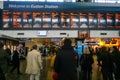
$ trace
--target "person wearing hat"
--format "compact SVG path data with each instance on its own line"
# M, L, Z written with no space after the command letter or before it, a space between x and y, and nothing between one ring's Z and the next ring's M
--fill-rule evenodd
M54 72L55 74L54 73L55 79L57 76L57 80L77 80L77 74L78 60L78 56L76 52L74 50L71 44L72 44L71 40L67 38L64 40L64 43L62 47L61 46L61 50L59 50L59 51L56 55L55 61L54 64Z

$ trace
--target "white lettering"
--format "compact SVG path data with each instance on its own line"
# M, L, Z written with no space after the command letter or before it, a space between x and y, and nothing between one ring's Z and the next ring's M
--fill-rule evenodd
M45 5L45 8L58 8L58 6L54 5Z
M13 4L9 4L9 8L25 8L25 5L18 5L14 4L13 6Z
M44 6L42 5L36 5L32 4L31 7L32 8L44 8Z

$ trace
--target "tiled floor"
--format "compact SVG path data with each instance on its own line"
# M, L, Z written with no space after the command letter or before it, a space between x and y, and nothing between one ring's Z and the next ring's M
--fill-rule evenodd
M22 73L21 75L16 74L16 72L12 73L13 74L9 73L6 73L6 79L9 80L29 80L29 75L25 74L26 63L25 59L24 61L21 61L21 65L20 70ZM43 60L43 65L44 67L41 73L41 75L40 80L53 80L52 77L52 70L49 65L50 65L50 61L51 57L44 57ZM102 80L101 75L100 71L99 73L99 68L98 68L96 60L96 56L94 56L94 59L95 61L93 65L92 76L92 80ZM9 66L9 70L11 67L12 66ZM78 79L80 80L80 78Z

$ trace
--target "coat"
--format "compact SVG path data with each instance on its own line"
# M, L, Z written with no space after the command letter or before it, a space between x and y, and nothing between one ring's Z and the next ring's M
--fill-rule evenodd
M78 62L77 64L78 60L76 59L78 59L78 55L77 54L73 49L74 48L68 47L64 47L66 48L63 48L57 53L54 64L54 69L56 73L57 71L58 75L58 80L77 80L77 68L78 64L77 66Z
M26 73L29 74L38 74L42 68L42 62L40 52L37 51L37 50L33 50L29 52L27 56L27 62Z

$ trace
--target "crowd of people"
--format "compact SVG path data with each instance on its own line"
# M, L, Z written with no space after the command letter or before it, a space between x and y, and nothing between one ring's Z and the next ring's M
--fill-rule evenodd
M61 46L62 47L56 48L54 47L51 51L51 53L54 53L53 59L51 59L51 63L50 66L51 66L53 70L53 74L52 76L53 80L92 80L92 76L91 78L92 72L92 66L94 62L94 58L93 58L96 54L97 58L97 62L98 68L102 69L100 70L102 74L103 78L102 80L120 80L120 52L118 47L117 46L107 47L103 46L93 49L90 47L89 46L84 49L82 54L80 58L78 54L76 51L75 51L73 46L72 45L72 41L68 38L66 38ZM40 79L41 71L43 68L42 62L42 58L40 58L46 54L45 49L47 52L47 48L43 48L39 49L37 45L33 45L31 49L27 54L26 56L22 55L23 50L21 45L18 45L15 51L13 52L12 59L11 58L11 53L9 49L7 48L5 51L3 48L3 44L4 43L0 42L0 80L6 80L5 74L8 72L13 73L16 68L17 71L17 75L21 74L20 69L20 61L21 59L25 59L27 63L25 73L30 75L30 80L38 80ZM12 67L9 71L7 66L11 65L12 62ZM79 74L78 76L78 68L80 68L81 77ZM40 53L44 52L44 54L42 54ZM80 78L77 77L79 76Z

